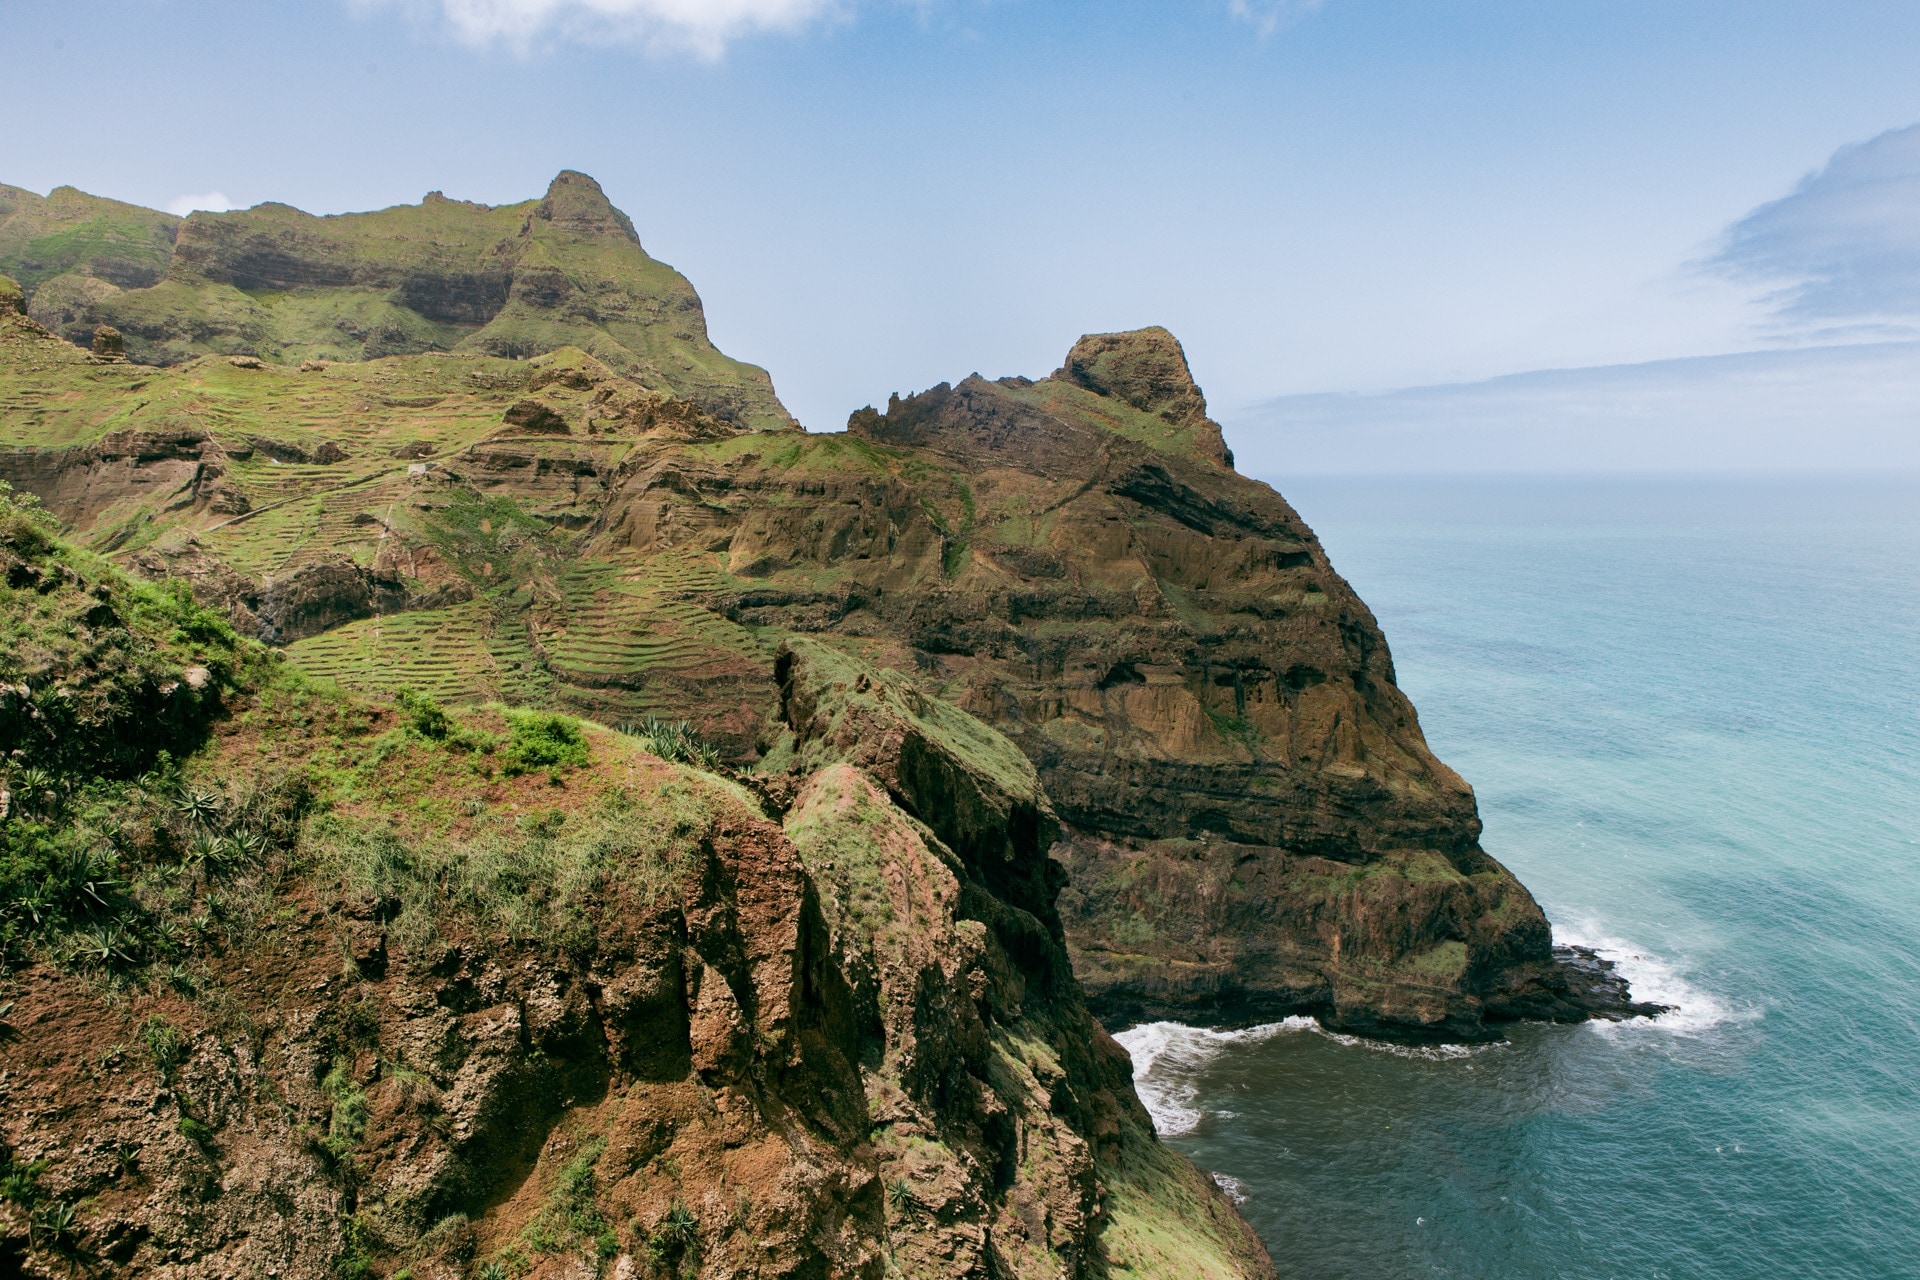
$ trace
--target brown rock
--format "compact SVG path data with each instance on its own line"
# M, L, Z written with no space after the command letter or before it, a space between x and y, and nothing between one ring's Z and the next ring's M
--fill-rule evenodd
M119 330L110 325L102 324L95 327L92 334L91 351L94 356L110 360L125 360L124 340Z
M524 399L514 403L504 414L503 421L530 433L549 434L568 434L571 429L565 418L550 407L536 400Z

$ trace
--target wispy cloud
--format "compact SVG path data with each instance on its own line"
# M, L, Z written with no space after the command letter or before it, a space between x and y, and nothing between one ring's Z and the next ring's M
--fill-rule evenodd
M1911 125L1838 150L1823 168L1806 176L1788 196L1758 207L1727 229L1713 254L1701 265L1710 272L1763 288L1774 326L1785 333L1816 337L1904 336L1920 330L1920 125Z
M224 212L233 208L233 204L224 193L215 191L180 196L166 206L167 211L177 216L185 217L195 211Z
M680 52L717 60L733 40L758 33L792 31L841 14L847 6L844 0L416 0L417 6L436 11L459 40L478 46L497 45L526 49L540 41L556 39L592 43L610 40L634 43L666 52ZM379 5L383 0L354 0L363 7Z
M1235 19L1253 25L1262 37L1271 36L1277 31L1298 21L1321 8L1324 0L1229 0L1229 11Z
M799 31L817 23L851 18L863 0L345 0L352 7L365 10L398 5L424 14L446 26L460 41L477 47L498 46L524 50L553 42L592 44L613 41L642 46L659 52L690 54L708 60L719 59L733 41L750 35ZM1319 10L1325 0L1226 0L1231 19L1252 26L1264 38ZM924 10L940 0L894 0Z

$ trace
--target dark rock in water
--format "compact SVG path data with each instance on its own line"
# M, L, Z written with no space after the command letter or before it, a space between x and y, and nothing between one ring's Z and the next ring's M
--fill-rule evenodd
M1627 979L1619 973L1614 962L1600 957L1594 949L1573 945L1557 945L1554 949L1554 961L1566 978L1565 1003L1585 1017L1617 1021L1635 1017L1653 1017L1672 1011L1672 1007L1651 1002L1633 1000ZM1561 1017L1554 1020L1576 1021L1581 1019Z

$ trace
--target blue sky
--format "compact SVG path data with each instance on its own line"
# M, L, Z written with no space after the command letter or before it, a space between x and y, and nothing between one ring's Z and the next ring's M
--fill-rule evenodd
M417 200L427 190L495 202L536 195L559 167L590 171L636 220L648 249L694 279L722 347L768 367L788 404L814 429L837 427L860 404L969 373L1047 372L1079 333L1157 322L1175 329L1221 414L1282 394L1379 390L1552 367L1648 360L1904 333L1920 302L1920 219L1905 218L1901 182L1920 195L1920 138L1901 134L1865 152L1834 153L1920 120L1920 7L1909 3L1379 0L1039 3L1035 0L120 0L95 6L0 0L10 119L0 135L0 180L43 191L59 183L156 206L215 191L237 205L273 198L325 213Z

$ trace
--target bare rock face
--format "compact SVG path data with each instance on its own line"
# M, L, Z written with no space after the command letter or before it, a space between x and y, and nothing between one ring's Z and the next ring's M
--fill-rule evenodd
M111 360L125 358L125 349L123 337L118 330L109 325L101 324L94 329L91 342L91 351L97 357Z

